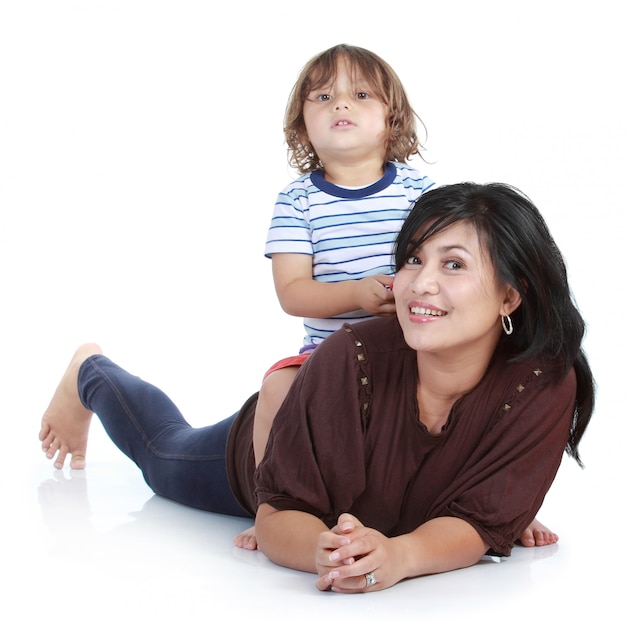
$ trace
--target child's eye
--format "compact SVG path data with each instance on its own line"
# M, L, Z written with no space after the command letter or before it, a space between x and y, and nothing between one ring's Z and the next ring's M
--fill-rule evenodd
M306 99L313 102L320 102L322 103L330 101L332 99L332 95L327 92L314 91L309 94Z
M368 93L366 92L357 92L356 94L356 98L359 99L367 99L370 97Z

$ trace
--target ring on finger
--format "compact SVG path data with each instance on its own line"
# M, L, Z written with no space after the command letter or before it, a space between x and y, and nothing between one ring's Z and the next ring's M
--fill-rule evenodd
M366 584L366 588L368 588L376 584L377 582L376 576L375 576L374 572L370 572L363 575L365 576Z

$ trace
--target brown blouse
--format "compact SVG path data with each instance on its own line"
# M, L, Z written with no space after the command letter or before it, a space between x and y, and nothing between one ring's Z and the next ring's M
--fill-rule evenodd
M442 516L458 517L470 522L495 554L509 555L515 541L536 515L560 465L573 419L576 384L573 370L563 381L548 383L536 361L508 363L496 354L480 384L456 402L441 433L432 435L419 421L416 398L418 372L415 352L405 343L396 318L383 318L345 326L325 340L303 365L273 425L266 454L256 473L250 462L250 436L255 400L249 400L232 430L229 446L229 476L241 503L254 514L257 503L267 503L279 510L298 510L316 515L332 528L341 512L352 512L361 522L391 537L410 532L428 520Z

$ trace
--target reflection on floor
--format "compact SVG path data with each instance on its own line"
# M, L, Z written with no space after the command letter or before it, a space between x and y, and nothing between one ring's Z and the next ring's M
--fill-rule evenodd
M558 545L535 549L515 548L511 557L500 563L485 561L470 569L407 581L388 590L368 595L349 596L317 592L311 575L277 567L258 552L242 551L231 545L233 536L251 521L199 512L152 495L135 467L121 455L109 453L100 462L94 449L86 471L57 471L39 454L30 469L11 475L3 519L4 559L9 561L11 575L3 583L3 609L18 611L20 615L3 619L43 619L50 621L85 617L91 620L244 620L271 617L277 620L482 620L500 620L513 614L543 621L575 613L581 618L597 614L597 606L617 599L617 572L609 571L609 562L615 557L605 545L597 546L598 529L593 529L600 492L586 471L577 470L572 461L566 461L539 517L562 536ZM620 602L612 611L616 620L624 609Z

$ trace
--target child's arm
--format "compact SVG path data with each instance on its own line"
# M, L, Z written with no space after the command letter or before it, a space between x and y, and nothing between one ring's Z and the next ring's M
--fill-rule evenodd
M274 283L281 306L286 313L296 316L325 318L360 309L374 315L390 315L396 312L393 294L390 290L394 277L384 275L334 283L325 283L314 280L312 274L312 260L310 255L283 253L275 253L272 257L272 264Z

